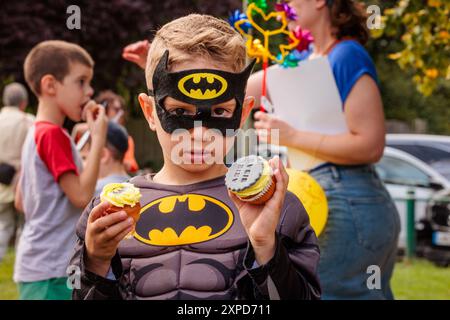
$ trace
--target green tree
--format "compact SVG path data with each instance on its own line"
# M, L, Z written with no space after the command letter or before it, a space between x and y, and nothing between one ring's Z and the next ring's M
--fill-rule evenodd
M374 35L377 39L383 36L388 39L395 39L400 40L402 47L398 50L389 54L389 58L397 61L401 68L413 74L412 78L418 89L424 96L430 96L437 88L441 84L445 81L450 79L450 1L446 0L402 0L392 7L386 8L382 19L385 27L379 30L374 30Z
M426 120L429 133L440 134L450 134L450 81L448 81L449 51L448 41L446 45L439 39L449 30L448 19L449 0L435 2L424 0L398 1L390 0L364 0L366 6L373 5L378 5L384 14L382 18L382 28L372 30L372 38L368 43L367 48L374 60L377 68L384 105L387 118L400 120L412 125L414 119L419 118ZM415 26L409 22L408 14L420 17ZM430 45L424 45L426 34L430 34L434 39ZM411 33L414 41L410 41L403 35ZM446 20L434 12L446 13ZM435 71L429 71L435 68L439 70L437 76ZM425 11L433 15L424 15ZM403 12L399 9L404 7ZM406 24L402 19L406 19Z
M135 116L139 114L136 97L137 93L145 91L145 80L142 70L121 58L122 48L131 42L147 38L151 40L155 31L161 26L171 20L193 12L209 14L225 18L233 9L241 7L241 0L226 0L222 1L196 0L115 0L101 1L79 0L75 1L63 0L31 1L23 0L1 1L0 20L0 91L8 81L18 81L24 83L23 70L23 62L27 54L33 46L42 41L52 39L64 40L80 44L91 54L95 62L95 74L93 85L97 92L107 88L117 91L125 97L130 108L130 114ZM69 30L66 25L66 20L69 16L66 11L68 6L73 4L79 5L81 12L81 29ZM31 105L36 105L36 100L32 97Z

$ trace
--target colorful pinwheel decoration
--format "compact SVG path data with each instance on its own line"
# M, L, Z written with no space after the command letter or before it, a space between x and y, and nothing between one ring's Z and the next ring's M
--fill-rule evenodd
M237 10L231 15L229 20L231 25L243 35L246 40L247 53L250 57L255 58L259 61L262 61L263 76L262 91L262 97L266 97L266 85L267 69L270 62L278 63L284 67L295 67L304 55L299 49L308 48L310 43L305 43L310 40L310 35L300 30L296 32L292 32L288 30L288 21L298 19L294 9L284 2L276 4L275 11L266 14L268 8L267 1L263 0L248 0L249 5L246 10L246 14L241 13ZM274 36L280 36L281 34L285 39L278 47L278 53L271 52L270 43ZM269 29L261 24L255 21L254 17L260 17L259 21L268 22L274 18L278 22L278 27ZM261 39L254 38L255 31L262 35ZM261 110L265 111L265 107L261 106Z
M266 13L268 8L268 5L266 0L248 0L248 5L253 4L262 10L263 10L264 13Z
M279 12L285 12L286 18L289 20L293 21L297 20L297 15L294 9L285 2L283 1L280 3L275 4L275 10Z
M241 11L237 9L229 16L228 21L230 24L230 25L234 27L235 23L240 20L248 20L247 16L246 14L241 12ZM245 22L247 23L242 24L241 28L242 28L247 34L249 31L252 27L250 23L249 22Z
M280 65L285 68L294 67L298 66L298 63L303 60L307 59L312 49L311 45L313 41L313 38L310 32L306 30L302 30L298 25L293 33L295 37L299 40L297 47L288 54Z
M296 48L299 52L308 51L310 50L310 46L313 42L314 40L309 30L302 30L300 26L297 26L294 31L295 38L296 37L299 41L299 43Z
M246 39L247 52L249 56L255 58L259 61L262 61L263 73L262 96L266 98L266 80L269 61L272 61L278 63L283 63L285 57L297 46L299 42L292 32L288 31L287 26L288 22L284 11L279 12L273 11L266 15L264 11L254 3L250 3L246 10L247 19L242 19L235 22L234 26ZM275 18L281 23L280 27L276 29L268 30L258 24L254 19L257 14L265 21ZM290 40L280 44L278 47L280 53L276 54L272 53L269 48L271 37L272 37L278 35L285 35ZM242 26L249 23L252 27L252 28L260 33L263 38L262 40L253 38L253 34L246 32ZM261 104L261 110L266 111L266 109Z

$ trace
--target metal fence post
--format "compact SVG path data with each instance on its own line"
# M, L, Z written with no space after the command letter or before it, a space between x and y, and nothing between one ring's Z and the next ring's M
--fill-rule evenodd
M416 241L415 218L415 194L414 190L408 190L406 202L407 206L407 220L406 222L407 226L406 230L407 244L406 248L407 252L407 258L410 259L414 258L415 254L416 246Z

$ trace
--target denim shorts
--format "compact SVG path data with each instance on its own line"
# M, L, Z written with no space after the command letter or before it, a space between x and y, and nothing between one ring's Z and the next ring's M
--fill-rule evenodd
M323 188L327 196L329 211L328 221L324 230L319 239L321 254L319 266L319 275L322 287L322 299L394 299L390 286L390 281L396 259L397 241L400 229L400 223L399 216L394 203L372 165L352 166L342 166L331 164L325 164L309 172Z

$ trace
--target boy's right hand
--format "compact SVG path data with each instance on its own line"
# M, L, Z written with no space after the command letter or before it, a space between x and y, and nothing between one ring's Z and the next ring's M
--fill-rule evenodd
M98 141L100 146L104 146L106 142L106 136L108 124L108 118L106 114L105 108L101 105L96 103L95 101L91 100L86 105L83 110L83 119L86 120L91 136L93 142Z
M131 217L129 218L125 211L119 211L109 214L105 213L111 205L107 202L102 202L92 209L88 218L85 240L86 253L85 260L86 269L105 278L110 268L112 258L114 257L120 242L127 234L133 230L135 222Z

